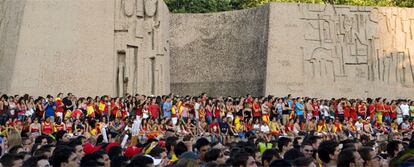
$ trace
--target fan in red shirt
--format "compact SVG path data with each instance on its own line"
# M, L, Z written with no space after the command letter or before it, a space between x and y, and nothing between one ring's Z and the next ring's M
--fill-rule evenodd
M374 119L375 117L375 105L371 102L373 101L369 102L368 110L368 114L369 114L371 119Z
M71 117L78 119L79 118L83 115L82 111L78 108L71 113Z
M312 103L313 112L312 110L313 113L313 116L319 119L319 106L316 100Z
M353 102L351 108L350 109L350 113L351 117L353 120L357 120L357 107L356 102Z
M391 123L391 116L390 118L391 111L391 107L389 102L386 102L386 104L384 99L384 110L383 117L385 122L389 124Z
M215 135L219 135L220 133L220 129L219 125L216 120L217 119L213 119L213 122L209 125L210 133L214 134Z
M261 116L261 110L260 112L261 107L259 103L257 98L256 98L253 103L253 117L257 119L259 119Z
M366 117L366 107L364 103L363 102L359 102L358 107L358 116L360 116L360 117L365 119Z
M350 106L346 103L345 102L344 111L344 116L345 120L348 120L350 116L350 111L351 113L350 109L351 110Z
M394 100L391 102L390 111L390 116L392 120L396 119L397 117L397 113L396 109L397 109L396 103Z
M156 99L152 99L151 105L148 106L149 113L151 114L151 118L154 119L158 119L159 117L159 113L160 109L159 105L156 104Z

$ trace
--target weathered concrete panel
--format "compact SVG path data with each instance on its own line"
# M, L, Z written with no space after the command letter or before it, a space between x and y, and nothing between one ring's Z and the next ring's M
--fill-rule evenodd
M45 0L39 1L31 0L27 0L21 13L22 21L14 24L20 24L19 36L14 36L18 39L15 53L6 53L0 54L1 57L15 57L12 72L7 73L9 79L3 81L7 87L1 86L3 92L17 94L29 93L34 95L55 94L59 92L72 92L80 95L107 94L112 94L112 77L107 74L112 74L113 22L113 2L102 0L91 1L75 0L65 0L61 1L51 0ZM6 3L21 6L19 1L5 0ZM8 27L2 27L2 31L10 32L15 30ZM13 9L7 9L6 13L10 12L14 12ZM0 67L7 63L2 61ZM13 20L5 20L10 24ZM6 39L7 44L10 39Z
M25 5L25 0L16 1L8 0L0 0L0 61L0 92L4 92L9 89L11 85L11 81L14 71L13 72L16 59L16 54L18 47L19 40L20 34L20 29L23 18Z
M167 6L160 0L26 0L0 0L0 92L16 94L29 93L34 95L55 94L59 92L72 92L78 95L99 95L103 94L120 95L127 93L162 94L169 93L169 46L168 42L169 36L169 12Z
M266 59L268 16L268 6L262 6L262 7L245 10L228 12L201 14L173 14L171 22L171 89L172 93L187 95L198 95L201 91L213 96L224 96L231 95L235 96L248 94L259 95L264 94L264 90L266 67Z

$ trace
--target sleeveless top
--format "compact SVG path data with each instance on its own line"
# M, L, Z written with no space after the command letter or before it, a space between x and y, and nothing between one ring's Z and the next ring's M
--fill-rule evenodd
M64 130L64 128L63 124L55 124L55 128L57 132L58 131Z
M37 132L39 132L39 128L37 127L31 127L31 131L32 133Z
M67 132L71 133L72 131L72 124L67 124L66 126Z
M51 123L45 123L47 122L43 123L43 133L49 135L50 133L51 135L53 131Z

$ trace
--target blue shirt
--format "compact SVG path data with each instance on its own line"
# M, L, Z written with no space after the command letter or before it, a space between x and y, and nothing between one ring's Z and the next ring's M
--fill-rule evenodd
M295 106L296 114L299 115L303 115L303 109L304 105L300 103L296 103Z
M164 113L171 112L172 104L172 102L165 102L163 105L163 111Z
M293 101L292 100L288 100L288 104L291 109L292 109L293 103Z
M54 116L54 109L53 107L55 106L55 102L51 102L50 106L47 101L45 104L46 108L45 109L45 117Z

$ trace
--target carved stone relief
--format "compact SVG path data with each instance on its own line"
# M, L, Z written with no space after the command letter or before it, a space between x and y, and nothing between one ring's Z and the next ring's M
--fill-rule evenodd
M116 24L115 29L115 41L116 51L126 50L125 54L125 75L128 79L124 85L118 83L115 90L121 90L125 88L125 93L161 93L157 90L164 90L163 88L159 89L155 87L159 87L163 86L156 83L158 80L164 78L156 78L155 73L158 63L163 61L156 59L164 59L161 57L159 58L155 55L159 54L164 55L166 51L156 52L165 46L165 41L167 41L164 36L161 28L163 24L161 16L157 16L158 5L159 5L157 0L116 0L115 19ZM120 69L123 66L118 66L116 75L118 77ZM122 64L119 61L118 64Z
M312 78L321 77L327 78L335 82L337 77L360 77L364 76L366 80L390 83L394 82L405 85L410 84L414 84L414 76L412 60L412 51L414 46L408 44L413 38L413 22L414 16L408 16L406 9L381 9L369 7L351 7L343 6L339 7L331 6L308 7L307 4L302 4L298 6L302 17L301 19L307 30L304 34L304 40L311 45L302 48L305 59L304 68L310 70L305 70L305 75ZM358 74L351 74L346 69L352 69Z

